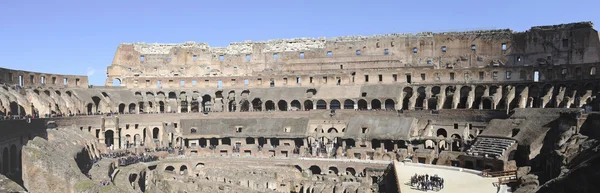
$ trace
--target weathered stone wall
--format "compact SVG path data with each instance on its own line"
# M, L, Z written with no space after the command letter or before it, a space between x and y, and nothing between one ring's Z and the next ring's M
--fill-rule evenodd
M87 76L69 75L53 74L34 72L19 70L15 70L3 68L0 68L0 83L12 85L19 85L25 87L41 87L64 88L87 88L89 84Z

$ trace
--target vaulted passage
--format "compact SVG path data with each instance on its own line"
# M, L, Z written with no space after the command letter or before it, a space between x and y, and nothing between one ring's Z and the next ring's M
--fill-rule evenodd
M275 105L273 101L269 100L265 102L265 109L268 111L274 111L275 109Z
M363 110L369 109L368 108L368 104L366 100L362 99L361 98L358 102L358 109Z
M301 103L297 100L293 100L291 103L291 110L298 111L298 110L302 110L302 108Z
M344 101L344 109L354 109L354 101L349 99L348 99Z
M330 109L341 109L341 106L339 101L334 99L334 101L333 99L330 103Z
M309 100L306 100L304 103L304 109L308 111L308 110L312 110L313 108L313 102Z
M254 112L255 111L262 111L262 101L258 98L256 98L252 100L252 104Z
M381 104L380 100L376 99L374 99L371 101L371 105L372 109L381 109Z
M323 100L318 100L316 105L317 109L327 109L327 103Z
M288 109L287 105L288 107L288 105L286 101L284 100L280 100L278 103L279 110L282 111L287 111Z

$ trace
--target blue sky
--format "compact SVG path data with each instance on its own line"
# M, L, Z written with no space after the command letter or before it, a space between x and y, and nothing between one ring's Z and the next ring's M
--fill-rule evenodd
M0 67L51 73L88 75L92 85L103 85L106 77L106 67L110 65L117 46L122 42L146 42L179 43L187 41L206 42L213 46L226 46L230 42L300 37L331 37L349 35L366 35L409 32L511 28L517 31L527 30L530 26L555 24L590 20L600 26L599 0L566 1L562 0L479 1L470 0L436 1L430 0L402 1L356 1L352 0L320 1L305 0L301 1L199 1L105 0L101 1L59 0L53 2L36 0L28 1L0 0Z

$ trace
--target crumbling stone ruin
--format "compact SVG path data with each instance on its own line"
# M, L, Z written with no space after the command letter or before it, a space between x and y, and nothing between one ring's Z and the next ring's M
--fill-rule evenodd
M106 86L88 86L87 76L49 74L0 68L0 112L0 192L291 192L302 193L327 192L410 192L401 175L410 175L403 167L437 168L448 172L467 173L492 181L489 186L503 192L598 192L598 162L600 114L599 85L600 37L590 21L550 26L538 26L521 33L510 30L378 35L366 37L306 38L234 43L226 47L211 47L205 43L162 44L124 43L118 46L113 62L108 68ZM460 179L444 176L449 188Z

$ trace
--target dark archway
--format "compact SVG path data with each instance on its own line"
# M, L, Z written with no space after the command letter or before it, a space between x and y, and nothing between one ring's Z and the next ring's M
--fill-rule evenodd
M153 139L158 139L159 137L159 133L160 129L158 127L154 127L156 128L153 128L153 133L152 135Z
M486 97L482 99L481 98L482 104L482 109L492 109L492 100L490 98Z
M356 175L356 170L354 168L350 167L346 168L346 174L354 176Z
M408 110L412 104L411 105L410 98L412 97L413 93L413 89L410 87L405 87L403 90L403 95L404 95L402 103L402 110Z
M304 109L308 111L313 109L313 102L309 100L306 100L304 103Z
M330 104L330 109L341 109L341 105L339 101L335 99L331 101Z
M201 102L202 106L202 112L207 112L211 111L212 107L212 97L209 95L205 95L203 96L202 97L202 104Z
M316 104L317 109L327 109L327 103L323 100L318 100Z
M386 99L384 103L386 105L384 105L386 110L394 110L395 108L395 104L394 100L390 99Z
M350 99L346 99L344 102L344 109L354 109L354 101Z
M246 140L246 144L255 144L255 139L250 137L247 137Z
M22 108L24 107L18 104L19 103L12 101L14 102L10 102L10 106L11 114L14 115L26 115L25 108Z
M241 102L241 106L240 111L243 112L248 112L250 108L250 104L248 100L244 100Z
M113 145L114 143L114 131L110 130L106 130L108 131L105 131L105 143L107 147L109 147Z
M302 110L301 103L297 100L293 100L291 103L291 110L297 110L295 111Z
M164 113L165 111L165 105L163 101L159 101L159 111L160 113Z
M16 145L12 144L10 148L10 160L11 172L16 172L16 171L19 167L19 162L18 160L20 159L17 154L17 150Z
M364 110L368 109L368 104L366 100L362 99L361 99L359 100L358 101L358 109L360 110Z
M338 130L336 128L332 127L328 129L327 133L338 133Z
M462 86L460 90L460 96L459 103L457 108L464 109L469 107L468 102L468 97L471 91L471 87L467 86Z
M371 108L374 109L381 109L381 104L380 100L376 99L373 99L371 102Z
M262 111L262 101L258 98L256 98L252 100L252 104L254 112L255 111Z
M229 101L228 107L228 111L230 112L234 112L238 109L237 108L235 100L230 100L232 101Z
M437 137L446 138L447 136L447 131L445 129L441 128L437 130L436 135Z
M198 100L194 99L192 99L191 106L191 112L196 112L194 113L200 112L199 110L200 102L199 104Z
M330 167L329 168L329 174L333 174L337 175L338 173L339 172L337 167L332 167L334 166Z
M288 107L288 105L286 101L285 100L281 100L279 101L278 102L278 107L280 111L287 111L288 109L287 105Z
M136 105L133 103L132 102L129 106L129 111L127 112L134 114L132 113L136 113Z
M269 100L265 102L265 107L266 111L274 111L275 109L275 105L273 101Z
M314 176L314 174L321 174L321 170L319 166L313 165L309 168Z
M476 87L475 90L474 96L475 96L472 108L475 109L479 109L480 107L482 98L485 94L486 88L484 86L480 85Z
M118 112L121 114L123 114L125 110L126 105L122 103L120 104L119 104L118 108Z
M93 109L93 104L92 103L88 103L87 108L87 112L88 114L92 114L94 112Z

